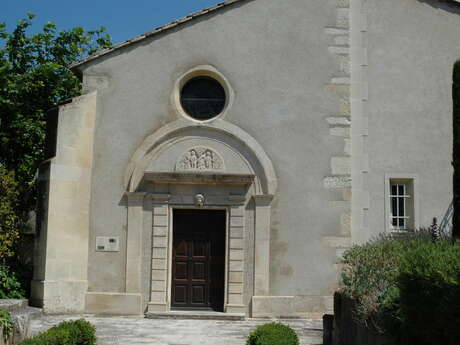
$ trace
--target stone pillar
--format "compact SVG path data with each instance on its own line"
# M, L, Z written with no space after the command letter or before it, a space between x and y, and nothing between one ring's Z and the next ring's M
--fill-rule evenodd
M169 310L169 300L170 298L168 288L168 270L169 262L168 258L169 254L168 250L169 246L169 207L168 202L170 197L169 194L152 194L153 206L153 219L152 268L151 297L148 306L148 312L163 312Z
M254 296L265 296L269 295L269 281L270 245L270 226L271 204L274 195L254 195L255 205L255 256L254 279Z
M229 227L229 239L230 243L228 247L229 248L228 259L228 283L226 307L226 312L232 312L245 313L245 307L243 301L244 277L244 247L245 231L244 226L245 222L244 217L244 205L239 206L234 206L230 207Z
M85 294L87 290L88 252L88 245L90 234L90 217L91 181L93 157L93 142L97 110L97 93L93 92L74 98L71 102L59 107L55 155L40 172L40 179L47 187L47 196L44 201L44 211L39 240L36 253L37 263L31 290L31 303L37 306L42 306L46 313L80 313L85 311Z
M126 263L126 293L141 293L141 281L142 247L143 214L143 208L145 193L126 193L128 207L127 232L127 243L126 247L127 252Z

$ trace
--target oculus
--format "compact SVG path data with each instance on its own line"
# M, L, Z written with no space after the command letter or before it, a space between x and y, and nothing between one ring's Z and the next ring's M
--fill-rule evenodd
M227 97L224 87L214 78L207 76L198 76L190 79L182 86L180 93L180 101L182 108L186 114L194 119L203 121L211 119L222 113L227 103Z

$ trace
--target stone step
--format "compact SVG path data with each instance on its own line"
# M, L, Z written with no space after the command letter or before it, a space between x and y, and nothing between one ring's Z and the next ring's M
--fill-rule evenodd
M167 312L149 312L145 314L145 317L151 319L178 319L201 320L217 320L240 321L245 320L245 314L241 313L229 313L206 311L171 311Z
M28 306L28 300L18 299L1 299L0 302L0 309L6 310L7 311L11 313L12 312Z

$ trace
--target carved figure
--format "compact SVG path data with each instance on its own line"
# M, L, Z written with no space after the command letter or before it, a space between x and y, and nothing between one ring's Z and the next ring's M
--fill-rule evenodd
M198 195L195 195L194 202L195 202L195 206L200 207L202 207L203 206L205 202L205 198L204 195L200 194L196 194Z
M212 152L209 150L207 150L205 154L204 160L206 169L213 169L214 167L214 162Z
M180 158L176 165L176 170L187 171L205 171L224 170L224 164L222 159L218 153L209 148L203 147L195 147L190 149L185 153Z
M197 167L197 159L198 161L197 152L195 150L191 150L189 153L189 164L188 169L196 169Z

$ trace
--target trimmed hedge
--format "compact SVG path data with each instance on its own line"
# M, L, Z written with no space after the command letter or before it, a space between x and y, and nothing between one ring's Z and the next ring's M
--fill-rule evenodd
M401 321L401 333L402 343L424 345L458 345L460 341L460 243L453 245L446 242L437 243L427 242L419 242L408 248L401 262L397 279L397 284L399 291L399 314Z
M299 345L298 337L294 330L287 326L280 323L268 323L263 325L258 326L253 332L251 332L247 339L246 345Z
M23 341L19 345L96 345L95 327L83 319L72 321L65 321L51 328L47 331L29 339Z

